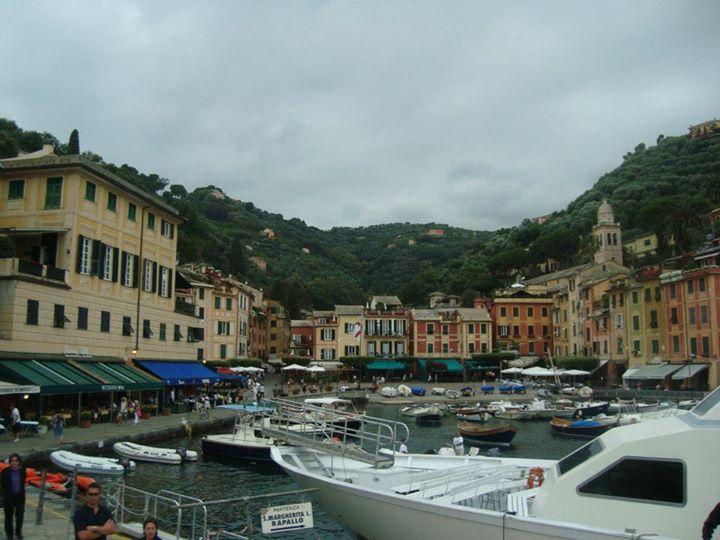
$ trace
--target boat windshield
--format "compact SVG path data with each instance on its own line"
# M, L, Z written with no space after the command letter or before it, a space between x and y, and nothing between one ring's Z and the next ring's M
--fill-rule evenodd
M599 439L595 439L564 458L557 463L560 476L576 467L590 458L600 453L604 449L604 445Z
M705 398L705 399L695 406L692 412L699 416L703 416L710 410L716 406L720 401L720 387Z

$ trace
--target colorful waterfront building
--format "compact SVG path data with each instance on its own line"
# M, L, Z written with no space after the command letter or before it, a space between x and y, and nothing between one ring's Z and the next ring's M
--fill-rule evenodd
M304 359L309 360L314 359L314 342L315 332L312 319L304 319L300 320L291 320L291 325L290 358Z
M269 359L280 359L288 355L291 336L290 323L290 319L283 305L279 302L273 299L265 298L264 303L268 319L267 324L267 350Z
M336 316L334 310L318 310L312 312L312 318L314 330L314 346L315 344L314 356L315 360L322 361L335 360L339 358L337 346L337 336L338 328Z
M494 341L497 346L504 350L515 350L524 356L543 356L550 351L552 340L552 318L553 300L547 292L547 287L531 285L516 284L509 288L496 291L492 306L492 318L495 327Z
M364 307L361 305L336 305L334 308L337 326L337 349L339 358L363 356L366 354L365 341L363 338L364 328Z
M365 356L393 357L403 357L408 355L410 330L410 310L402 306L400 299L395 296L373 296L369 303L369 307L363 310L364 327L363 332Z

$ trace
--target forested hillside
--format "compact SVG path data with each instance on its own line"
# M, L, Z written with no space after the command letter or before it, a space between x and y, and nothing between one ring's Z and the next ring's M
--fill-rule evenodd
M201 261L243 278L289 305L295 317L303 307L327 308L341 303L364 303L369 294L398 294L408 304L421 306L432 289L461 295L467 303L477 294L487 294L521 274L525 276L540 272L538 264L551 257L564 266L587 260L594 246L590 234L597 208L604 196L612 203L626 236L652 231L659 235L662 257L697 246L708 228L706 212L720 201L720 133L704 139L659 136L656 145L648 148L642 143L623 157L623 162L561 211L556 212L542 226L528 220L517 226L492 232L480 232L433 223L425 224L396 223L355 228L337 227L325 232L297 218L290 219L258 209L250 202L234 200L212 185L189 192L182 186L156 174L139 172L131 166L105 163L100 155L85 151L82 156L99 163L149 192L159 194L179 209L188 222L180 229L179 248L181 262ZM0 157L12 157L20 150L31 151L41 148L44 143L53 143L60 154L78 150L77 140L63 144L51 134L22 130L13 121L0 119ZM263 261L268 265L263 271L258 267Z

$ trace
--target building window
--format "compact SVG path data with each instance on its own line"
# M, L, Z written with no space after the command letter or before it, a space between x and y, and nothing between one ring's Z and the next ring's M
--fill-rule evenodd
M35 300L27 300L26 324L31 325L38 325L39 315L39 301Z
M88 330L88 308L84 307L78 307L77 328L83 330Z
M449 325L445 324L443 324L442 327L442 335L448 335L449 333Z
M481 334L486 334L487 332L487 324L482 322L480 326Z
M519 317L519 307L513 307L512 309L512 313L513 317Z
M110 312L106 311L101 311L101 318L100 331L103 332L110 332Z
M129 202L128 207L128 217L127 215L128 220L135 222L136 220L136 216L137 208L135 204Z
M226 336L231 334L230 322L228 321L217 321L217 334L220 335L226 335Z
M199 307L198 310L198 318L202 320L206 317L204 317L205 314L204 309L203 307Z
M632 294L632 302L633 304L637 304L638 302L638 293L637 291L633 291Z
M542 307L542 317L547 317L548 315L548 308L546 307Z
M65 323L70 321L65 315L65 305L55 304L54 307L54 313L53 326L57 328L64 328Z
M661 301L662 297L661 292L661 288L659 287L655 287L654 290L654 297L655 301Z
M672 309L671 307L671 324L678 324L678 312L677 308L673 307Z
M430 353L434 353L434 344L430 343L428 343L427 346L427 352Z
M201 288L198 291L198 296L200 300L204 300L205 298L205 289Z
M687 290L689 294L693 294L694 292L694 285L693 280L688 280L687 285Z
M87 275L90 274L90 248L91 242L89 238L83 236L79 236L79 240L78 244L79 248L78 257L78 267L77 269L79 273Z
M134 330L131 323L131 317L129 316L123 316L122 329L122 335L125 336L130 336L133 334Z
M181 333L181 328L179 324L175 324L174 327L174 341L179 341L184 337Z
M25 180L10 180L9 185L8 200L16 200L24 198L24 190Z
M527 335L531 337L534 336L534 326L532 325L528 325L527 330Z
M528 346L529 353L534 354L535 352L535 344L534 342L530 342L529 341Z
M134 261L134 256L129 253L123 252L124 261L123 262L123 285L127 287L132 287L133 285L134 267L133 269Z
M691 325L695 325L696 323L696 312L694 307L690 307L688 311L688 316L689 324Z
M671 299L675 299L676 297L676 286L674 283L669 285L669 295Z
M673 460L633 458L626 457L621 459L600 473L578 487L578 494L586 495L617 498L638 501L646 501L681 505L685 504L685 469L682 462Z
M221 297L217 296L215 296L214 299L214 305L215 309L221 309L222 301Z
M149 259L145 259L144 262L143 285L143 290L147 292L152 292L153 277L152 273L153 274L152 270L153 268L152 263Z
M148 213L147 218L147 229L152 230L154 230L155 222L155 215L152 213Z
M650 328L654 328L652 329L658 328L658 314L656 310L650 310Z
M153 335L153 333L151 329L151 321L144 318L143 323L143 338L150 339Z
M705 277L700 277L698 280L698 288L701 293L706 291L706 284Z
M359 346L353 345L355 346L346 345L344 349L345 355L346 356L358 356L359 354Z
M640 327L640 324L639 315L633 315L632 319L632 323L633 331L639 331Z
M447 343L443 343L442 346L442 353L448 353L449 351L449 345Z
M513 328L513 336L515 337L519 337L520 335L520 328L518 325L514 325Z
M634 340L633 343L633 348L636 353L640 353L641 351L641 344L640 340Z
M474 343L469 343L468 346L468 352L469 354L473 354L475 351L475 347Z
M547 325L543 325L542 328L542 335L544 336L548 336L549 334L549 328Z
M54 178L46 178L45 209L57 209L61 207L63 177L56 177Z
M92 182L88 181L86 183L85 195L85 199L89 201L94 203L96 200L96 186L97 185Z
M679 353L680 351L680 340L678 335L674 335L673 337L672 335L673 351L675 353Z
M170 296L169 285L169 281L170 269L166 267L161 266L160 271L160 288L159 293L161 297L169 298Z
M709 357L710 355L710 350L709 337L705 336L706 337L702 337L702 356L705 357Z
M169 238L174 238L174 225L165 221L166 220L161 220L161 232L162 236Z
M233 306L232 298L226 298L226 310L232 310L232 304ZM275 322L274 320L273 322Z
M659 354L659 341L655 339L654 338L651 342L651 350L653 354Z
M708 323L708 315L707 306L704 305L700 307L701 322L702 326Z
M483 343L485 342L481 343L481 353L486 353L488 352L488 348L487 343Z
M204 349L202 348L198 348L197 351L196 355L196 359L199 361L203 361L204 357Z
M505 307L501 307L500 310L500 316L502 317L506 317L507 315L507 308Z
M333 329L322 329L321 332L321 340L326 341L334 341L335 339L335 330Z
M527 307L527 316L529 317L533 317L534 315L534 311L533 307Z
M504 336L502 337L508 336L509 332L509 326L507 325L501 325L499 326L498 327L498 336Z
M102 279L107 281L111 281L112 277L112 248L109 246L103 244L102 249Z
M376 354L376 342L373 341L369 341L367 345L367 354L371 356Z
M644 291L644 299L645 303L649 303L651 300L651 292L650 288L645 288Z
M112 212L116 212L117 206L117 195L111 192L108 192L107 206L107 210Z
M473 323L469 323L467 327L468 329L468 334L470 335L474 335L475 333L475 326Z
M694 337L690 339L690 353L693 355L697 355L697 338Z
M225 344L221 344L220 347L220 357L221 359L225 359L227 355L227 345Z

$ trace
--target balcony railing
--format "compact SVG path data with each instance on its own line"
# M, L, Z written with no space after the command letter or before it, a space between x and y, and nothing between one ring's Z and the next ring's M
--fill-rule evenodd
M6 277L23 276L31 276L47 280L53 282L67 284L66 278L67 272L68 271L48 265L45 265L25 259L13 258L0 259L0 276Z

